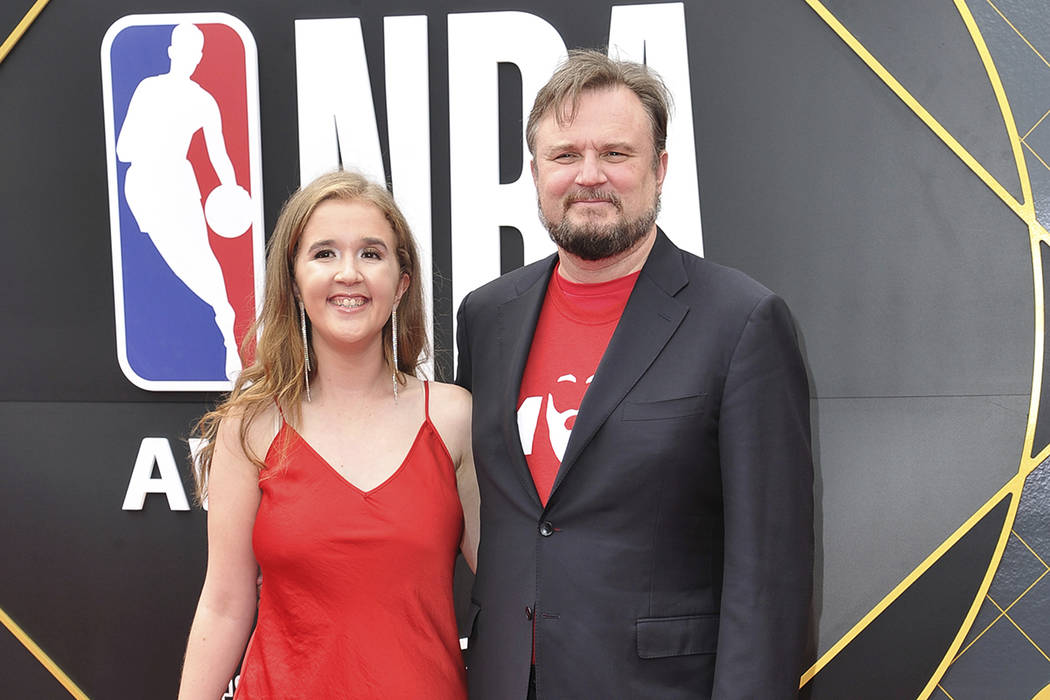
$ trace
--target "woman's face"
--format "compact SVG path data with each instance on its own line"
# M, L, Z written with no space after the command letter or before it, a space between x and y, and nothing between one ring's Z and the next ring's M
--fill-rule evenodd
M303 229L294 264L294 280L298 294L312 323L315 352L330 348L337 350L366 349L372 344L381 345L382 329L390 317L393 306L409 285L409 276L401 273L396 253L397 237L380 208L364 200L326 200L317 206Z

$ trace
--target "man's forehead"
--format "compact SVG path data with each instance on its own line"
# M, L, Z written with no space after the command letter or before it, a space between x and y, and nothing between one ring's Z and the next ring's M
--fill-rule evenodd
M562 144L569 145L582 140L604 146L627 145L639 140L649 140L650 123L641 102L627 89L623 88L629 97L618 100L614 89L594 90L580 94L579 103L574 106L570 97L544 115L537 126L537 140L542 139L547 147ZM603 100L601 104L585 104L596 96L600 99L607 95L611 98L607 101Z
M551 119L558 125L564 127L572 124L575 119L582 104L587 101L605 98L611 100L620 96L629 101L632 96L639 109L643 109L640 101L625 85L610 85L593 88L587 88L574 95L568 95L550 109L544 116Z

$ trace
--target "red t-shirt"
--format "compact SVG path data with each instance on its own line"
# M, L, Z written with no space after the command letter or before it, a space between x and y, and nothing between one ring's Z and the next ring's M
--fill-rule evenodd
M517 415L522 447L541 502L547 504L579 407L618 322L639 274L638 272L607 282L592 284L573 283L561 277L557 266L551 277L532 343L519 394Z

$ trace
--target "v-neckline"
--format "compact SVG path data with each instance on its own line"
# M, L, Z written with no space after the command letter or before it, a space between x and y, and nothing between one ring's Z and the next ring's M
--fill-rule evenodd
M352 489L361 496L366 497L371 496L395 479L405 468L422 436L424 429L429 422L429 417L426 417L420 426L405 456L394 471L373 488L366 490L362 489L342 474L333 466L287 421L283 421L284 426L293 433L298 440L340 481Z

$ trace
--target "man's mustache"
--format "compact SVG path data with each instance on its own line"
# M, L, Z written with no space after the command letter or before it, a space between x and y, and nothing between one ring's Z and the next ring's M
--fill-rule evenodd
M604 201L613 204L619 211L621 208L621 199L616 193L598 189L579 189L569 193L565 200L565 206L567 207L574 203L582 201Z

